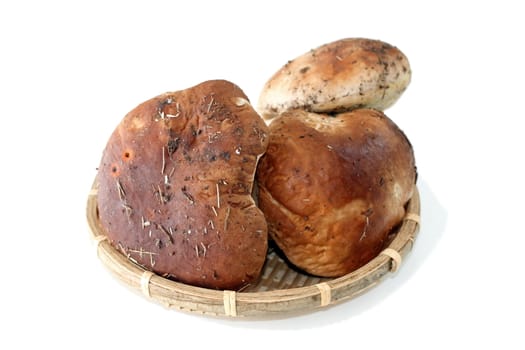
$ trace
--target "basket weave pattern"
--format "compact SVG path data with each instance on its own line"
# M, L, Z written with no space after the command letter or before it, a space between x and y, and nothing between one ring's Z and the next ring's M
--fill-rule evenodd
M411 250L419 230L420 214L420 201L417 187L407 206L405 218L394 234L391 242L378 256L362 267L344 276L332 279L309 276L292 268L273 250L269 251L261 276L257 282L240 291L221 291L191 286L164 278L153 273L134 263L112 246L108 241L98 219L97 198L97 185L95 182L88 196L87 207L87 219L98 257L109 271L120 281L151 299L168 307L190 312L216 316L239 317L279 317L283 315L310 312L351 299L365 292L382 281L388 273L397 271L406 255Z

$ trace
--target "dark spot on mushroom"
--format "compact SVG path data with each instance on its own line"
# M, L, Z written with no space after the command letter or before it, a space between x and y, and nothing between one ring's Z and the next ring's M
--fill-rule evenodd
M118 178L120 175L120 168L118 164L116 163L112 163L110 168L111 174L113 178Z
M178 148L180 143L180 139L178 137L176 138L171 138L169 139L167 144L168 154L171 156Z
M242 136L244 132L243 128L241 127L236 127L233 133L234 135L238 136Z
M128 149L129 150L125 150L122 154L122 157L121 157L123 161L127 162L131 160L132 159L134 154L133 151Z
M228 160L226 161L230 160L230 156L231 156L229 152L227 151L225 151L221 153L220 156L222 158L225 160Z
M210 150L209 150L205 152L204 156L206 161L211 162L213 162L217 160L217 155L215 154Z
M306 73L310 68L309 66L304 66L306 67L301 68L299 72L302 74Z

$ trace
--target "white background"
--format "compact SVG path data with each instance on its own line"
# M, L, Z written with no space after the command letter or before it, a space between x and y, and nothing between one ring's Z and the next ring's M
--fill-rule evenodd
M93 348L134 349L214 346L245 349L293 347L415 349L482 347L505 349L524 348L524 221L523 137L524 48L522 13L511 1L480 2L326 1L317 2L247 1L236 4L226 1L144 2L76 1L5 1L0 4L0 195L2 206L0 219L0 348ZM422 227L416 245L399 272L365 295L328 310L282 320L266 321L238 321L212 319L165 309L132 292L114 279L96 257L85 219L86 200L105 142L122 117L139 103L163 92L183 89L208 79L223 78L237 83L254 103L264 82L288 60L319 45L345 37L365 37L384 40L400 48L409 58L413 72L412 83L397 104L385 112L409 135L416 152L422 201Z

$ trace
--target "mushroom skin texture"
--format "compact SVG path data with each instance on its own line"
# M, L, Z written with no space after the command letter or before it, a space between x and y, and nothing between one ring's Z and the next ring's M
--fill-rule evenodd
M348 38L335 41L316 48L288 62L267 81L260 94L257 109L268 123L280 114L288 110L301 109L311 112L324 113L342 112L360 108L368 108L384 110L393 105L409 85L411 78L411 69L407 57L397 48L382 41L363 38Z
M98 211L101 225L112 245L133 261L156 274L191 285L217 289L238 289L258 278L267 254L267 225L262 212L258 209L252 196L256 166L268 143L268 128L239 87L228 81L214 80L204 82L189 89L162 94L139 105L125 116L111 136L103 153L97 176L98 186Z
M269 234L291 263L311 274L324 277L339 277L357 269L379 254L393 228L400 223L405 214L405 205L412 196L416 179L416 170L413 149L405 134L381 111L369 109L360 109L333 115L312 113L296 110L283 113L270 124L270 139L268 149L258 165L257 182L259 190L259 204L268 222Z

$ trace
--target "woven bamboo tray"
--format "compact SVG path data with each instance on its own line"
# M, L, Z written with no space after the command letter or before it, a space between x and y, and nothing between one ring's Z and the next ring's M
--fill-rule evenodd
M351 299L365 292L379 283L390 273L397 271L407 253L411 250L419 229L420 200L417 188L407 206L407 213L402 223L391 235L391 240L387 247L375 258L363 267L342 277L331 279L314 277L298 271L289 265L276 250L270 248L260 279L254 284L240 291L221 291L191 286L161 277L132 262L110 244L99 222L97 207L97 186L95 182L88 196L87 207L87 220L95 243L98 257L109 271L118 279L130 287L142 293L146 298L151 299L167 307L189 312L215 316L261 318L277 318L316 311Z

